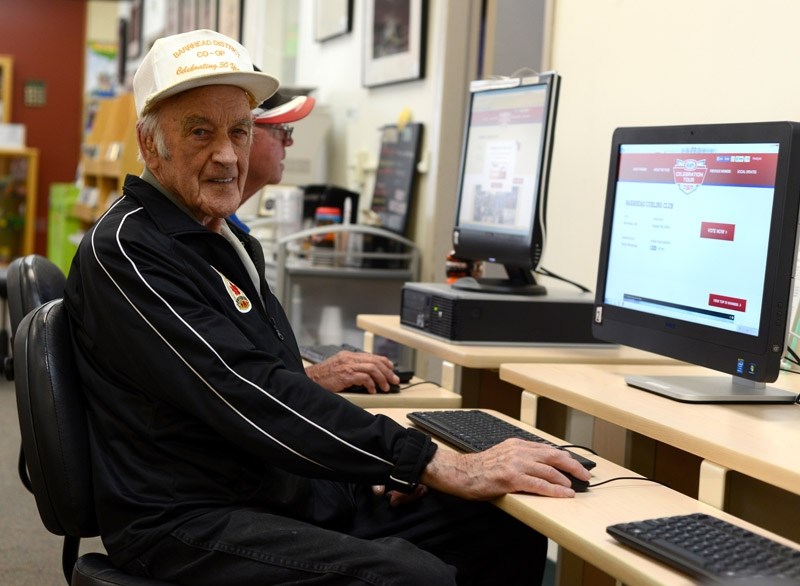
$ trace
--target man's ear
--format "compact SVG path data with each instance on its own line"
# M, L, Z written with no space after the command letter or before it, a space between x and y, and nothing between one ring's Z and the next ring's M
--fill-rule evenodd
M147 147L147 143L146 138L140 126L137 123L136 132L136 137L137 143L141 156L143 157L150 154Z
M145 136L140 129L137 129L137 140L139 147L141 158L146 166L150 167L158 164L158 157L155 142L152 136Z
M155 142L152 135L145 138L145 149L147 153L151 156L156 157L157 155L157 150L155 146Z

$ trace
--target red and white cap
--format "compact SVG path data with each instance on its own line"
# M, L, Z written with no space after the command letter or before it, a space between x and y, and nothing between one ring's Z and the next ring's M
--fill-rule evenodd
M315 99L310 96L287 96L278 91L252 111L254 124L280 124L294 122L306 117L311 111L315 104Z

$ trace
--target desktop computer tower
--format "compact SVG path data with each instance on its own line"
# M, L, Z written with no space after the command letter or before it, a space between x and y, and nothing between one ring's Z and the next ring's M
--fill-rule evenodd
M401 324L454 343L497 344L575 344L608 345L592 336L593 294L577 291L548 290L547 295L539 296L508 295L457 290L446 284L432 283L405 283L401 293Z

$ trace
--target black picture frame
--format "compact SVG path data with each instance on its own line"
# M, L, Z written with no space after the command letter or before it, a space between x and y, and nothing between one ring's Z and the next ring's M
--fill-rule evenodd
M362 49L363 66L362 71L362 86L367 87L375 87L424 78L427 26L427 0L365 0L364 9L364 41Z
M118 22L118 43L117 66L117 83L119 87L124 87L126 82L127 73L128 49L128 39L129 23L127 18L120 18Z
M143 0L131 0L130 16L127 26L127 59L130 60L138 58L142 52L143 5Z

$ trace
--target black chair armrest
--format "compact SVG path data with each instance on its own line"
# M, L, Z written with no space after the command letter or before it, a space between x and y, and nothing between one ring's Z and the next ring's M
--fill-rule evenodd
M149 579L132 576L121 571L113 565L107 555L95 552L85 554L78 559L73 570L71 586L170 586L169 584Z

